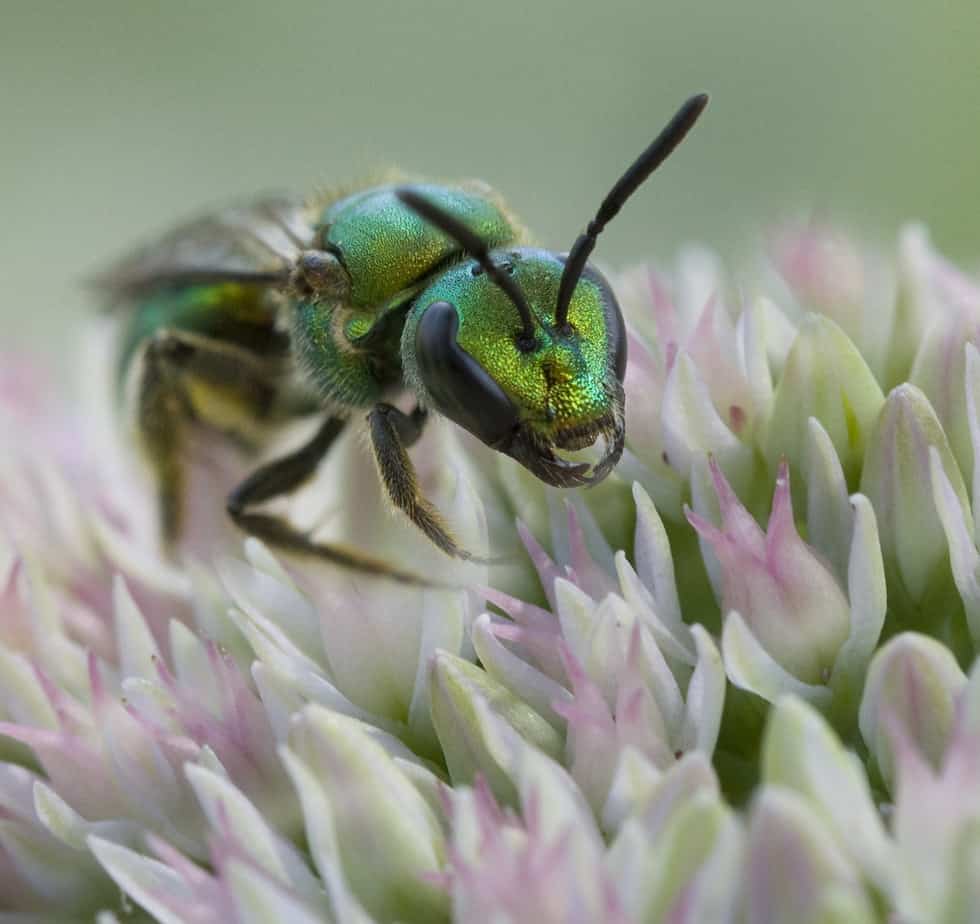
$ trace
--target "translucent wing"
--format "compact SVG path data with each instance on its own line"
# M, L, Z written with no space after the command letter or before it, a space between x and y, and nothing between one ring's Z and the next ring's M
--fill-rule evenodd
M301 200L276 196L201 217L181 225L156 240L130 254L91 280L92 287L109 297L113 304L135 300L162 288L178 285L227 281L273 285L285 283L299 251L310 246L314 233L307 208Z

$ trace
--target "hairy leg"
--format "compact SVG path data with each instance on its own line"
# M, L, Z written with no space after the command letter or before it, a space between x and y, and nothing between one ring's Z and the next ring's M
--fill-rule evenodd
M148 341L142 357L138 387L137 423L141 440L157 480L163 535L168 542L174 541L180 533L185 479L183 451L186 446L188 425L203 424L242 444L250 444L256 436L256 424L269 417L279 391L277 365L238 346L184 331L160 330Z
M406 450L420 435L425 419L425 412L417 408L412 414L406 414L389 404L378 403L368 416L372 446L385 490L395 507L402 511L436 546L452 557L468 560L474 559L472 555L460 547L449 531L438 511L420 492L415 471Z

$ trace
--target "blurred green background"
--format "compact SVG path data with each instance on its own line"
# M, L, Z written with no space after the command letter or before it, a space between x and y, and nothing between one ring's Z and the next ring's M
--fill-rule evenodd
M618 263L671 254L683 241L700 240L731 256L759 239L769 221L812 212L841 221L886 243L909 216L927 220L940 247L971 266L980 254L980 17L976 1L743 0L739 2L550 2L546 0L319 2L312 0L90 0L59 3L0 0L0 323L4 344L67 345L88 306L77 282L116 255L190 212L269 189L307 189L344 182L389 163L437 177L480 176L500 188L546 245L565 249L617 174L690 92L707 88L714 101L689 142L611 227L599 248L602 260Z

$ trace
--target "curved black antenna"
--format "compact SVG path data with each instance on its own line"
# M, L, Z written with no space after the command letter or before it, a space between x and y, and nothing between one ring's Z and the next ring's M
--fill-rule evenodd
M682 105L668 124L620 178L606 196L585 232L579 236L569 252L560 282L556 311L556 324L560 329L567 324L567 314L572 295L598 236L630 197L663 162L684 138L707 105L709 98L705 92L691 97Z
M531 310L523 293L513 279L490 260L487 244L454 216L424 196L411 189L401 188L394 193L400 200L423 219L457 242L466 253L478 262L491 280L505 293L515 306L524 325L518 343L530 344L534 343L534 323Z

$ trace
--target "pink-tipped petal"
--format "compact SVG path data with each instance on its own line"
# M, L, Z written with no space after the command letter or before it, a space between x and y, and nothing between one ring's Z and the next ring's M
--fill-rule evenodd
M565 576L562 571L554 562L537 541L522 521L518 520L516 525L519 536L537 572L550 606L554 610L555 606L554 589L554 584L557 579Z

